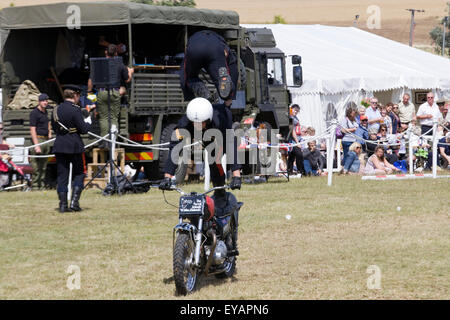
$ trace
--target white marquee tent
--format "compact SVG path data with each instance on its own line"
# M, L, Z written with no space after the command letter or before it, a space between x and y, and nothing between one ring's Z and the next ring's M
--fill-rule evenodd
M314 126L319 133L326 129L325 116L328 104L333 102L340 120L344 115L346 102L353 101L358 105L363 98L375 95L382 103L392 102L396 103L400 101L404 92L409 92L412 97L412 102L416 103L415 94L430 91L436 92L436 98L450 99L450 60L368 32L352 27L340 27L316 25L286 25L282 24L270 25L254 25L243 25L250 28L268 27L273 31L277 45L287 56L296 54L302 56L303 80L303 85L299 87L292 87L292 67L290 59L286 59L287 80L294 102L301 106L300 116L304 125Z

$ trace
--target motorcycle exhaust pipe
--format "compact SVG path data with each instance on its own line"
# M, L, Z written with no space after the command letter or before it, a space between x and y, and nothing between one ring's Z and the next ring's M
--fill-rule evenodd
M210 266L211 266L215 251L215 250L217 243L217 238L214 230L213 229L209 229L207 232L207 235L211 236L212 240L212 245L210 250L210 254L207 261L205 269L205 273L206 277L208 275Z

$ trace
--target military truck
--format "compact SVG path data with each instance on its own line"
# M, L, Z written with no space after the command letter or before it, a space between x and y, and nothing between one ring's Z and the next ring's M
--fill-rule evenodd
M236 12L179 7L157 6L128 2L107 2L75 3L65 2L54 4L6 8L0 11L0 30L2 48L1 59L1 85L3 97L3 118L6 137L25 137L27 144L31 145L28 125L30 109L9 110L8 106L21 83L30 79L42 92L46 92L55 103L62 102L60 84L77 84L85 89L89 75L89 58L103 56L105 43L118 43L125 52L122 56L124 63L135 70L125 98L123 99L119 134L142 145L162 144L169 141L173 130L179 118L184 114L186 106L180 86L179 74L185 47L189 36L202 29L213 30L223 36L240 59L240 79L237 97L231 107L236 125L248 126L263 123L269 128L277 128L285 132L289 127L288 112L290 96L286 83L285 54L276 45L271 29L262 28L248 29L239 26L239 17ZM139 166L143 166L148 177L152 179L160 177L168 151L138 147L126 147L126 162ZM176 180L181 181L186 175L186 166L179 166ZM84 138L87 143L96 140L87 134ZM94 121L94 134L100 131ZM215 90L213 85L209 84L212 94ZM294 57L293 62L299 63L298 57ZM208 75L203 78L208 82Z

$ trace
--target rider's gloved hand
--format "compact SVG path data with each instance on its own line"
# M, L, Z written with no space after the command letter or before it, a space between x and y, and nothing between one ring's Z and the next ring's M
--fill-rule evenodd
M231 180L230 187L232 190L239 189L240 191L242 182L241 180L241 177L237 177L235 175Z
M171 178L167 177L165 177L161 182L159 186L159 189L162 190L171 190L173 184Z

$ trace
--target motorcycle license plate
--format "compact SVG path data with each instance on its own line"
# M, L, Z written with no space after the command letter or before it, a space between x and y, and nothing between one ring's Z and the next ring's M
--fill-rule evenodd
M203 196L199 195L197 196L184 196L180 198L179 212L180 216L202 215L204 211L205 199Z

